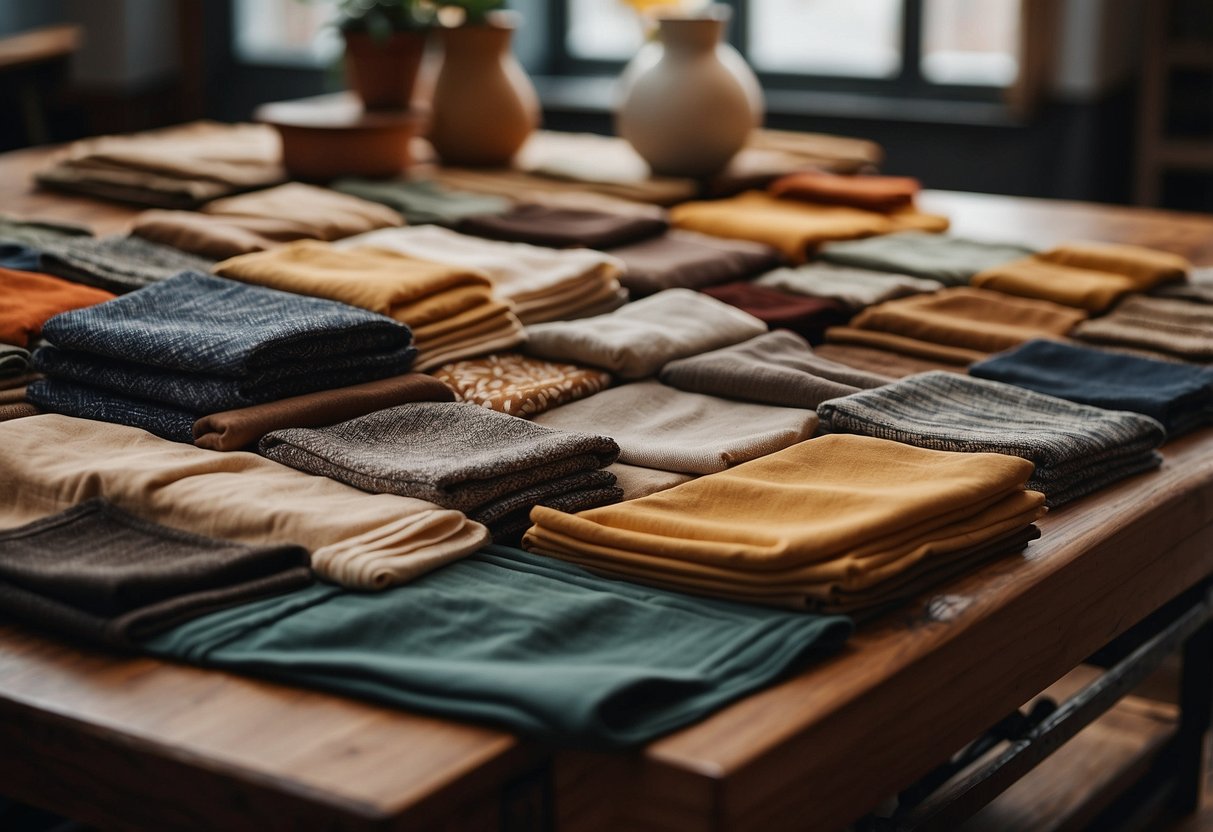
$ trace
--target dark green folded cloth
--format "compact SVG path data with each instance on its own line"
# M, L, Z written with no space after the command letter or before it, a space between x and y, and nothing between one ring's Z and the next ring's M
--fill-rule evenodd
M308 552L297 546L285 545L257 547L206 538L144 521L98 498L30 524L0 533L0 612L29 623L81 639L124 648L195 618L235 605L305 588L312 582Z
M950 286L967 284L972 276L983 270L1033 254L1031 249L1019 245L992 243L944 235L919 232L904 232L858 240L829 243L820 248L819 258L828 262L865 269L890 272L935 280Z
M451 225L466 217L504 213L510 209L513 203L504 197L452 190L427 180L369 180L354 178L343 178L332 183L331 187L335 190L389 206L404 216L409 225L430 223Z
M636 745L693 722L839 647L852 632L851 620L699 598L599 577L572 565L506 547L491 546L477 554L419 578L410 585L380 593L356 593L325 586L246 605L192 621L143 645L154 654L367 698L408 709L498 725L514 731L583 746L614 747Z

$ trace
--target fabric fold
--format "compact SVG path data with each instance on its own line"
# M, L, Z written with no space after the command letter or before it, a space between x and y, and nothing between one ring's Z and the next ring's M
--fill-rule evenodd
M809 297L747 282L736 282L706 288L702 290L704 294L736 307L760 320L770 328L786 330L796 333L813 343L819 343L828 327L841 324L850 318L848 310L834 300Z
M763 275L755 282L759 285L803 295L834 300L852 310L857 310L886 301L918 294L936 292L943 288L943 284L937 281L897 274L835 265L828 263L813 262L793 269L778 269Z
M557 406L589 396L606 388L611 382L611 375L603 371L571 364L543 361L515 353L499 353L482 358L448 364L433 370L434 377L454 391L459 401L468 402L518 417L531 417Z
M768 192L774 196L816 203L841 205L881 212L888 212L911 206L921 187L919 181L910 177L867 175L846 176L820 171L799 171L779 178L768 186Z
M821 248L820 259L839 265L871 270L891 272L933 280L952 286L967 284L972 276L982 271L1033 254L1033 249L1013 244L988 242L940 234L907 232L860 240L832 243Z
M538 203L522 203L505 213L467 217L457 224L457 231L484 238L556 248L581 247L600 250L635 242L660 235L668 229L668 222L662 217L622 214Z
M611 248L606 252L620 260L626 268L619 280L633 297L646 296L666 289L679 288L697 289L743 279L774 268L782 262L782 256L773 247L743 240L731 240L679 229L672 229L663 235L627 245Z
M1204 363L1213 362L1213 306L1174 298L1134 295L1125 299L1106 315L1082 323L1073 331L1073 337L1090 343L1141 350L1184 360Z
M46 321L59 313L94 305L113 299L115 295L102 290L75 284L44 274L0 268L0 342L23 349L39 336ZM10 350L5 354L11 367L17 354Z

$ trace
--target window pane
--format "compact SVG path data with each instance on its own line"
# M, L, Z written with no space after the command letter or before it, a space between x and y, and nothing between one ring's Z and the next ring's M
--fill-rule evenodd
M643 28L639 15L622 0L570 0L568 8L569 22L566 44L569 54L579 58L606 60L630 60L643 42Z
M334 0L312 0L306 3L299 0L234 0L234 28L235 50L241 60L252 63L323 64L334 60L341 50L339 38L334 30L325 25L334 18Z
M853 77L880 78L897 76L901 63L902 0L751 0L748 51L753 66L763 70Z
M1013 83L1018 75L1018 57L1020 33L1020 0L925 0L924 15L922 73L927 80L940 83L1006 87Z

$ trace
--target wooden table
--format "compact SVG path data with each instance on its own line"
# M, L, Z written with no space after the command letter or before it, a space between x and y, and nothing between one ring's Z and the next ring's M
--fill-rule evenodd
M0 792L97 824L162 829L387 829L732 830L837 829L910 783L1148 614L1213 574L1213 431L1207 429L1166 445L1162 470L1130 479L1050 514L1040 524L1044 536L1023 555L992 563L862 626L844 653L634 753L609 755L549 749L493 729L463 725L331 696L143 658L119 659L0 627ZM1213 264L1213 217L955 193L928 192L922 208L950 215L960 234L1025 241L1039 245L1077 238L1140 242ZM0 156L0 203L8 213L90 222L100 231L120 230L133 212L85 199L27 193L28 172L42 160L40 151Z

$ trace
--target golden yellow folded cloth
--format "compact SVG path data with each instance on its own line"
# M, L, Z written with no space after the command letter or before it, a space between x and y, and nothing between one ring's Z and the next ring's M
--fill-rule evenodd
M1024 489L1034 467L1024 459L996 454L967 454L929 450L864 436L828 435L630 502L571 514L540 506L532 510L533 525L524 538L524 548L629 579L745 601L818 609L854 603L855 598L885 599L922 576L1016 540L1022 548L1029 525L1043 513L1044 495Z
M1084 242L1066 243L1036 256L1040 259L1063 265L1124 275L1133 281L1137 290L1145 291L1161 283L1184 279L1192 269L1192 263L1180 255L1145 247L1123 244Z
M950 221L944 217L920 213L911 207L886 214L847 206L821 205L781 199L760 191L750 191L728 199L684 203L669 210L671 222L677 227L721 237L746 240L767 244L777 249L793 262L802 263L819 244L909 230L940 232L947 230Z
M979 288L953 287L938 292L897 299L867 308L853 319L848 327L838 327L827 330L826 341L870 346L946 363L967 364L1035 338L1059 338L1088 316L1085 311L1042 300L1021 298Z

